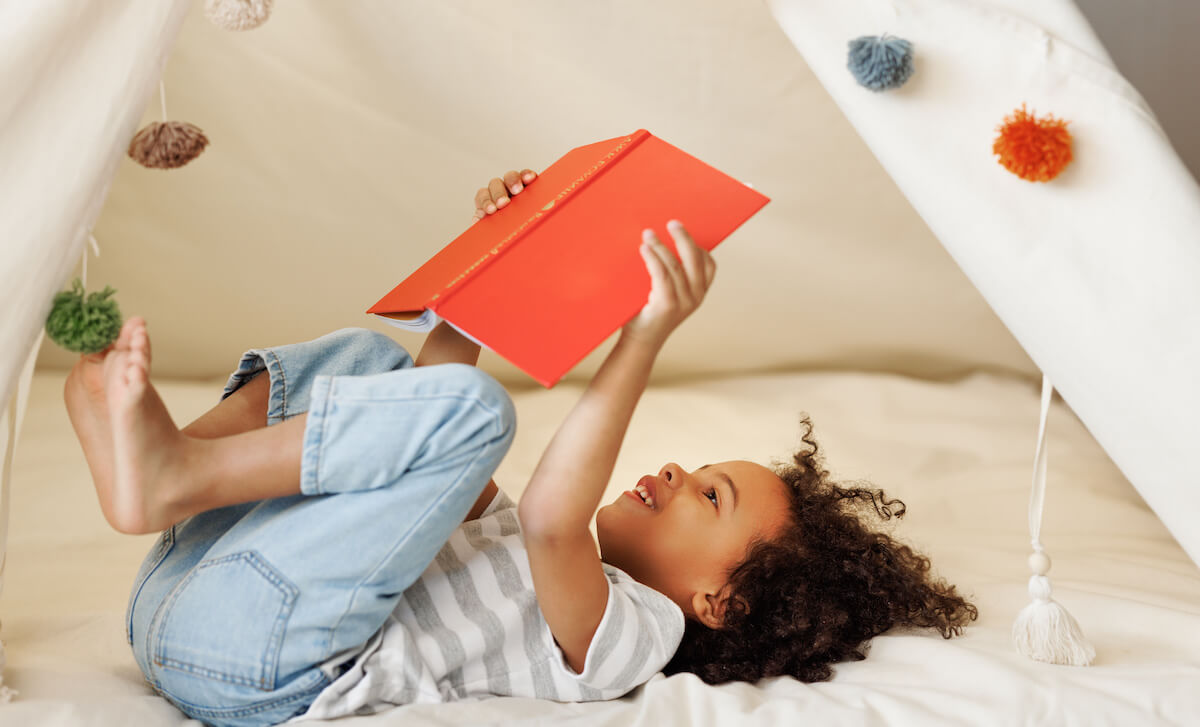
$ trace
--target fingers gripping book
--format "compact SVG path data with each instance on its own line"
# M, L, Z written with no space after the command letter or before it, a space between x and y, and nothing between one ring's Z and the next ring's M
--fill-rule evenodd
M367 310L397 327L428 331L442 318L472 339L499 354L546 387L551 387L571 368L643 308L650 290L650 279L638 251L643 228L662 230L669 219L680 219L700 247L711 250L767 203L769 198L644 130L573 149L539 175L537 179L503 209L476 222ZM673 248L670 235L659 234L664 243Z

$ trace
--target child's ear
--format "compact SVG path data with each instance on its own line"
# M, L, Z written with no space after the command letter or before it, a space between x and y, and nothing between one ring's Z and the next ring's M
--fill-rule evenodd
M707 627L716 630L724 627L725 610L730 594L729 586L725 585L718 594L701 592L696 592L693 596L692 605L697 619Z

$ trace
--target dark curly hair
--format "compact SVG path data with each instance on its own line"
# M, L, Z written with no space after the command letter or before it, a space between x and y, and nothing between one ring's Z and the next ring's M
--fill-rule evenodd
M887 498L882 490L834 485L822 466L809 417L802 418L804 448L793 455L793 463L776 467L776 472L791 490L790 523L779 536L751 543L744 560L730 570L723 626L716 630L689 618L681 645L664 670L668 674L690 671L709 684L756 680L785 674L806 682L829 680L834 662L865 659L866 641L895 627L927 627L937 629L945 639L960 633L964 625L978 617L978 609L956 593L955 587L931 576L929 559L871 526L871 521L902 517L906 509L901 501Z

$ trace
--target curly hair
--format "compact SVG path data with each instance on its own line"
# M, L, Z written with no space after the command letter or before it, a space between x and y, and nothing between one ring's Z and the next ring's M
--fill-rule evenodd
M955 587L933 577L928 558L871 527L872 521L904 516L904 503L886 497L882 490L833 484L821 462L809 417L802 418L804 447L775 471L790 490L790 523L779 536L751 543L744 560L730 570L723 626L714 630L695 620L688 620L681 645L664 671L668 674L692 672L709 684L755 680L785 674L806 682L829 680L834 662L864 659L868 640L895 627L936 628L945 639L959 634L966 623L977 618L978 609L956 593Z

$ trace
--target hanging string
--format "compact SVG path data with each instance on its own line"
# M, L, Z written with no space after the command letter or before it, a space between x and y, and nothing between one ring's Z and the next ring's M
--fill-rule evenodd
M1053 395L1053 387L1048 377L1043 375L1040 420L1028 517L1033 551L1028 563L1033 575L1029 578L1028 589L1032 602L1019 613L1013 627L1013 637L1017 650L1029 658L1055 664L1083 666L1090 664L1096 655L1094 649L1083 634L1077 622L1065 608L1051 597L1052 590L1047 574L1051 566L1051 561L1040 539L1045 497L1047 462L1046 436L1048 415Z
M162 115L163 122L167 122L167 112L165 98L165 83L160 77L160 96Z
M18 390L13 392L6 408L6 438L3 461L0 465L0 546L3 550L0 554L0 591L3 590L4 582L3 577L6 563L9 510L9 496L11 485L12 464L16 445L16 434L20 394L18 382ZM3 683L3 671L6 665L6 657L2 643L0 643L0 703L10 703L16 692Z
M87 285L88 250L86 245L83 249L81 283L85 289ZM93 254L97 257L101 256L98 244L94 236L90 232L88 236Z
M1043 517L1048 453L1046 445L1046 433L1048 417L1053 395L1053 388L1044 374L1043 382L1037 446L1035 452L1034 471L1028 517L1028 523L1031 536L1031 544L1036 554L1044 554L1044 547L1040 540L1040 530Z
M2 464L0 464L0 593L3 593L8 541L8 528L10 520L10 499L13 465L18 439L17 435L23 422L23 414L27 411L33 373L44 335L44 331L30 349L21 372L16 379L16 386L5 406L5 435L2 442L3 450ZM9 702L19 693L3 683L6 664L4 644L0 640L0 704Z

